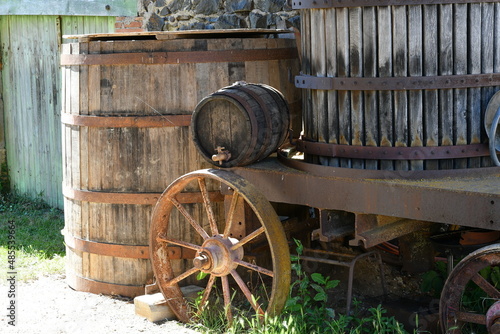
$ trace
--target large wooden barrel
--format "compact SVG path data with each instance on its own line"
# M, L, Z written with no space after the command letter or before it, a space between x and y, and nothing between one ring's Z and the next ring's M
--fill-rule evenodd
M206 97L197 105L192 117L191 129L194 142L201 155L210 163L223 167L243 166L266 158L284 142L289 132L290 119L287 103L282 94L272 87L262 84L250 84L243 82L237 82L231 86L225 87Z
M301 8L302 62L302 74L296 78L296 86L306 89L304 102L304 140L300 143L308 161L325 165L353 168L392 170L455 169L491 166L487 147L488 140L483 127L484 112L490 99L500 86L500 6L492 1L404 0L398 1L380 0L324 1L293 1L294 8Z
M144 285L152 282L152 271L148 252L149 228L152 209L163 190L176 178L188 172L209 166L201 157L190 139L189 128L192 113L199 101L211 93L236 81L244 80L272 85L281 91L294 107L299 109L292 73L297 73L299 64L294 40L279 37L271 31L218 31L166 33L108 34L78 36L78 43L64 44L61 58L63 77L63 109L62 118L65 212L65 240L67 247L67 278L69 285L75 289L97 293L133 296L144 293ZM170 223L181 233L190 234L194 233L181 218ZM203 219L200 211L191 213L195 219ZM178 270L183 270L181 261Z

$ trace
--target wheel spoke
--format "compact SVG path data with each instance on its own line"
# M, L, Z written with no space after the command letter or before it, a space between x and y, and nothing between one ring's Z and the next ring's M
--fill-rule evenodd
M227 214L225 230L224 229L223 237L226 238L230 235L230 233L234 220L234 214L236 210L239 198L239 193L237 192L233 192L233 194L228 214Z
M198 182L202 196L205 208L207 212L209 222L212 234L214 236L219 234L216 222L216 219L213 211L212 204L210 200L208 191L207 190L206 183L205 179L200 177L199 179L198 177Z
M262 309L255 299L254 297L240 276L236 271L237 270L233 270L232 269L231 274L242 291L247 299L250 303L254 309L256 313L260 315L264 315L264 313Z
M221 277L222 281L223 295L224 301L224 305L226 316L230 325L232 324L232 320L233 320L232 316L231 303L230 289L229 287L228 276L223 276Z
M203 293L202 299L201 300L199 306L198 314L202 314L201 313L208 299L211 292L213 286L215 282L216 276L212 275L210 275L210 277L206 287Z
M458 320L462 322L473 323L482 325L486 325L486 316L481 314L464 312L457 312L455 313L457 320Z
M266 275L272 277L274 277L274 272L267 269L248 262L243 261L235 260L235 262L242 266Z
M172 279L167 282L167 285L171 286L178 283L179 282L190 276L198 271L199 270L195 267L194 267L190 269L176 277Z
M178 210L188 221L193 227L202 237L205 240L209 238L209 236L207 233L199 224L186 210L176 199L172 197L170 200Z
M248 235L242 239L237 243L231 247L231 250L235 250L243 246L247 243L256 238L260 235L265 232L265 228L263 227L260 228Z
M482 276L478 273L477 273L472 277L472 281L478 285L484 292L486 292L489 297L497 299L500 299L500 292L490 283Z
M163 235L159 235L157 238L158 243L159 242L163 242L172 244L176 245L190 249L195 250L200 250L201 248L201 246L200 246L183 241L174 239L167 238L167 237Z

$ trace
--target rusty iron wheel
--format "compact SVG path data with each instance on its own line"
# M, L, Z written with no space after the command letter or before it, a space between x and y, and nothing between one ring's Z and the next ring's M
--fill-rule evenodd
M184 280L201 271L209 276L198 307L200 313L215 290L222 291L226 317L232 322L232 304L230 284L243 294L254 312L262 315L266 312L271 315L280 313L288 296L290 284L290 258L288 245L282 224L272 206L258 190L243 178L229 171L208 169L192 172L182 176L169 185L157 202L153 212L150 236L150 251L152 264L157 283L167 302L180 321L188 322L196 316L190 304L183 295L180 288ZM244 202L250 208L256 218L258 226L245 235L232 237L230 232L236 224L235 213L237 206ZM266 301L262 301L254 296L247 284L237 270L242 268L270 282L270 292ZM188 240L184 237L179 238L168 235L169 220L174 211L186 220L186 225L196 237L198 241ZM260 240L260 244L264 243L272 261L265 266L246 260L245 252L255 240ZM196 220L188 211L180 198L187 193L197 193L204 211L205 223ZM182 272L175 272L175 262L167 256L169 247L180 247L192 255ZM214 197L223 198L221 191L228 188L232 195L224 207L224 219L218 219L214 209ZM219 277L222 289L214 288Z
M443 333L456 334L464 332L466 326L480 326L481 332L496 333L500 326L500 308L498 302L500 299L499 282L495 282L489 277L486 278L480 274L489 268L494 268L500 266L500 244L494 244L482 248L466 256L453 270L449 276L445 284L441 295L440 304L440 320ZM483 306L483 311L481 312L466 303L467 298L466 295L472 291L480 291L484 297L479 301Z

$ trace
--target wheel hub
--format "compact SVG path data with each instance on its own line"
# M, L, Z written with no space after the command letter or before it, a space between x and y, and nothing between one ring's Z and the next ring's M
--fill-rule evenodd
M237 262L242 260L244 253L243 248L241 247L234 249L231 248L238 243L238 240L233 238L225 238L221 235L217 235L208 239L203 243L202 248L198 251L193 263L194 267L206 273L209 273L216 276L225 276L238 266Z

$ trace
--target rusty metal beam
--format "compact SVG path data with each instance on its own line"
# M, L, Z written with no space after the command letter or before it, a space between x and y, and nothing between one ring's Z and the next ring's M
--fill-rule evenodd
M232 168L233 172L243 177L260 189L269 201L309 206L322 209L341 210L357 213L372 214L441 223L445 223L496 230L500 230L500 168L484 168L462 172L452 171L429 172L430 178L423 178L427 171L417 172L369 171L319 166L328 169L328 175L319 175L286 167L275 159L269 159L247 167Z
M389 217L383 217L379 215L369 214L357 214L355 221L355 227L356 233L355 238L349 241L349 245L356 246L361 245L367 248L369 248L386 241L391 240L422 229L429 227L431 223L424 221L419 221Z

